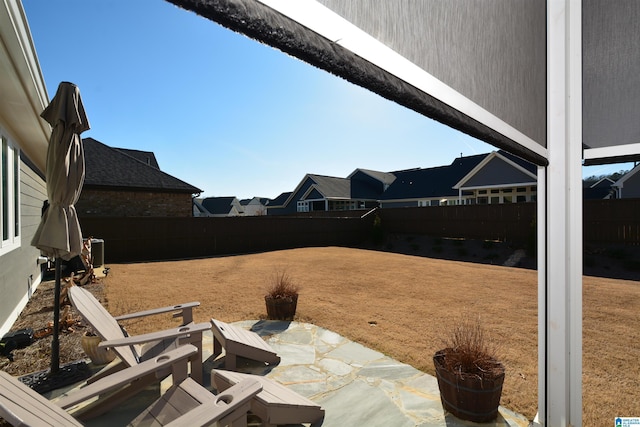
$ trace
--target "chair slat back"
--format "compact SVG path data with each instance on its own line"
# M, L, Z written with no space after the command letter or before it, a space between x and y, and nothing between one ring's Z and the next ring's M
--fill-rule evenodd
M14 426L26 425L35 427L40 426L83 426L80 423L59 407L52 403L6 372L0 371L0 416Z
M100 337L105 341L125 338L125 335L120 326L114 318L90 292L78 286L72 286L69 290L69 297L73 306ZM130 346L117 346L112 349L127 366L133 366L139 363L139 356L134 348Z

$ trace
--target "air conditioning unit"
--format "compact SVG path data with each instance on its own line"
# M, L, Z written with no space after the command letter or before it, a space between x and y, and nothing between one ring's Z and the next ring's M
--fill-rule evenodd
M99 268L104 266L104 240L100 239L92 238L91 241L91 252L92 264L93 268Z

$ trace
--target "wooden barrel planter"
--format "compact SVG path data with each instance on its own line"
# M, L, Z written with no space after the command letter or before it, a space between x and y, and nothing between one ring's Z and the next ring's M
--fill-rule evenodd
M98 336L85 333L81 338L81 346L94 365L103 365L109 363L115 359L115 353L111 349L103 348L99 348L98 345L102 340Z
M493 421L497 418L504 377L504 367L502 373L494 378L486 379L470 376L462 378L444 368L443 361L445 356L444 351L440 350L434 356L434 364L443 408L456 417L461 419L480 423Z
M293 320L296 312L298 295L284 298L274 298L268 295L265 298L268 319L275 320Z

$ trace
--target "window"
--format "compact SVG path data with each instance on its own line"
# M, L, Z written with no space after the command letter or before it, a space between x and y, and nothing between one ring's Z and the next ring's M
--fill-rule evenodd
M297 204L297 212L309 212L309 202L307 201L298 201Z
M0 166L1 185L0 190L0 226L2 238L0 242L0 255L20 246L20 207L19 198L20 194L19 167L19 149L11 143L5 135L0 134L1 147Z

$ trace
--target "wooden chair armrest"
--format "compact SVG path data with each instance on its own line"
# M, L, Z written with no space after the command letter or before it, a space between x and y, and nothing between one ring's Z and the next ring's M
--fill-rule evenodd
M99 342L98 348L102 348L125 346L139 344L162 340L170 338L174 338L190 334L201 333L211 328L210 323L206 322L186 325L171 329L127 337L118 339Z
M131 319L170 312L175 312L173 315L174 318L179 317L183 317L183 323L186 324L193 322L193 318L192 311L193 307L197 307L201 304L198 302L191 302L187 303L172 306L168 306L159 308L136 312L114 317L116 321Z
M262 386L256 379L246 379L233 386L217 395L216 399L202 404L164 426L180 427L181 426L208 425L216 421L222 421L221 425L229 425L234 421L242 417L245 417L250 408L250 400L262 390Z
M179 364L184 364L185 367L179 369L185 369L189 358L198 352L197 348L193 345L187 344L168 352L134 366L122 370L112 374L70 393L70 395L61 397L54 402L63 409L67 409L91 398L122 387L146 375L165 369L169 369L173 366Z

